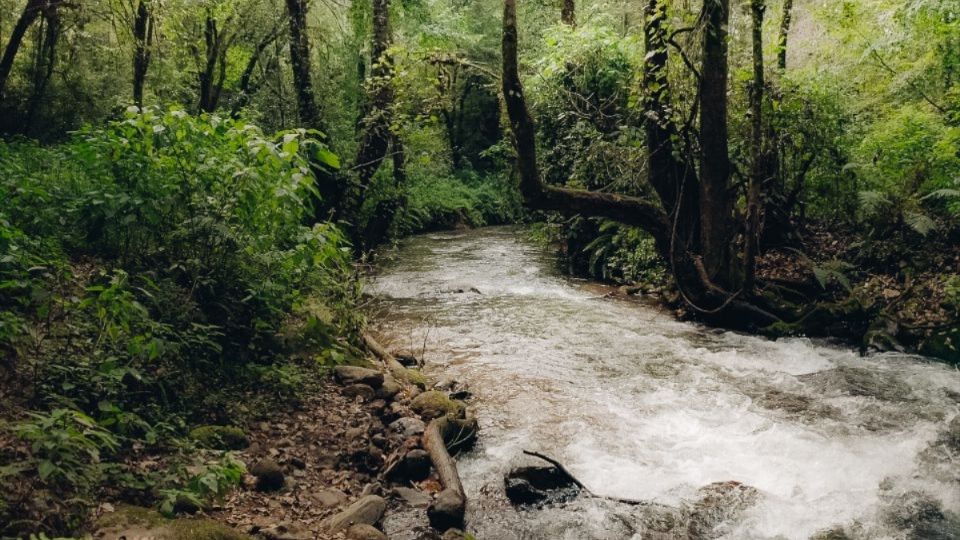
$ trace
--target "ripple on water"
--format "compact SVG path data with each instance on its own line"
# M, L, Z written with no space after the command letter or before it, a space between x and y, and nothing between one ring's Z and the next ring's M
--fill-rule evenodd
M757 538L891 538L960 538L960 448L949 426L960 432L960 373L944 365L905 355L858 356L855 352L805 339L768 340L681 323L645 304L602 298L604 288L558 276L550 254L529 241L523 229L495 228L407 239L371 283L380 333L397 347L418 350L426 343L428 367L469 382L483 433L479 447L459 461L470 504L468 525L484 539ZM593 492L649 502L637 507L589 497L539 510L515 510L504 499L502 477L525 449L541 451L564 462ZM704 488L733 482L751 488L744 504L723 503L721 508L703 507Z

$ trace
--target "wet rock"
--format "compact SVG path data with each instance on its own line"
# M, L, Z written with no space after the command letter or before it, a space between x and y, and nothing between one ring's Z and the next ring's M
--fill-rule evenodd
M400 352L395 355L396 360L402 365L406 367L418 367L420 363L416 356L410 353L406 352Z
M832 528L820 531L811 536L810 540L850 540L850 538L841 527L836 527Z
M421 435L425 431L426 425L422 420L411 417L403 417L389 424L388 428L393 432L398 434L404 438Z
M449 451L453 454L471 449L475 444L478 438L479 426L476 418L471 415L464 418L456 418L449 415L444 417L436 419L440 432Z
M368 495L362 497L353 503L344 510L328 519L325 523L326 529L330 532L338 532L347 529L352 525L359 524L374 525L380 521L386 509L386 502L383 498L376 495Z
M364 384L373 388L378 388L384 383L384 377L382 373L376 370L372 369L353 366L338 366L334 368L334 376L337 381L343 385Z
M430 496L420 490L404 487L395 487L392 491L395 496L403 501L410 506L416 508L427 508L430 504L432 500Z
M431 468L431 462L429 454L425 451L420 449L414 449L407 452L390 472L390 479L396 482L400 482L411 481L415 482L423 480L429 476Z
M346 538L350 540L388 540L388 537L382 532L371 525L365 524L357 524L348 528L346 534Z
M373 400L375 396L375 390L370 386L366 384L351 384L342 389L342 394L345 396L352 399L359 397L366 402Z
M921 540L946 540L957 538L950 530L956 531L954 525L949 522L941 507L941 503L927 494L916 491L909 491L890 500L890 504L885 520L889 525L907 533L906 538Z
M425 419L433 419L448 415L452 415L456 417L462 417L465 412L465 406L462 402L451 400L445 393L438 391L428 391L420 394L411 401L410 406L412 410Z
M718 538L728 533L730 528L740 519L745 511L756 503L759 498L758 489L733 481L713 483L703 487L698 490L699 499L689 508L688 523L688 535L691 540L710 540Z
M939 439L944 445L956 451L960 451L960 414L952 419L947 428L946 431L942 432Z
M249 445L249 441L243 430L232 426L206 425L195 428L189 432L189 436L200 446L206 448L220 450L241 450L245 448Z
M505 476L505 488L508 499L515 505L537 505L549 502L557 502L571 499L577 495L580 490L573 478L558 468L551 465L546 466L537 465L519 467L512 470Z
M277 462L271 459L264 459L251 466L249 471L256 479L256 489L260 491L274 491L282 489L284 485L284 474L281 468Z
M462 530L454 528L449 529L442 535L441 540L465 540L469 538L466 533Z
M874 397L886 401L905 401L910 399L911 389L907 384L884 372L854 367L841 367L801 376L797 378L806 383L814 385L824 390L841 394L857 396Z
M330 508L339 506L347 502L348 498L346 494L337 489L324 489L315 494L314 498L317 503L324 507Z
M444 531L451 528L459 528L463 526L465 506L461 497L455 492L449 489L442 490L427 510L428 518L431 526L438 530Z

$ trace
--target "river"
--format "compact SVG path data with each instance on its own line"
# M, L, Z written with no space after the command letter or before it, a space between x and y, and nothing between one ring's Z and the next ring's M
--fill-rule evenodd
M414 236L382 254L382 263L369 285L375 331L390 348L423 351L428 375L466 382L475 397L469 402L481 425L480 444L457 460L468 498L468 528L483 540L532 539L751 538L960 538L960 418L960 370L916 356L893 354L861 356L851 349L800 338L774 341L678 321L650 302L605 295L613 289L558 274L551 251L530 239L526 228L502 227ZM523 460L522 450L538 451L559 460L595 494L649 502L635 506L589 496L547 507L517 510L504 498L503 474ZM742 483L744 499L735 503L720 497L721 508L711 509L705 485L732 481ZM704 507L716 514L703 524Z

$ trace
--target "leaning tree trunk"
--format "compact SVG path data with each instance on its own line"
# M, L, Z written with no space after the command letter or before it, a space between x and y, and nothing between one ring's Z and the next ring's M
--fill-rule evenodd
M4 100L5 87L16 56L22 44L26 32L39 16L41 11L47 0L29 0L17 21L12 31L7 44L0 59L0 102Z
M154 22L148 0L140 0L136 12L133 29L134 46L135 46L133 66L133 95L134 103L142 109L144 101L144 87L151 59L151 49L154 30Z
M231 116L235 118L239 116L242 109L249 104L251 97L254 92L253 80L254 72L258 63L266 48L279 38L280 34L280 28L275 28L257 44L246 64L239 81L238 88L239 92L231 110Z
M38 56L35 68L33 90L28 106L24 133L28 132L33 124L36 115L40 108L55 66L56 60L57 45L59 41L61 32L61 15L59 11L59 3L50 3L43 12L43 20L46 25L38 49Z
M760 191L766 171L764 165L762 105L764 92L764 70L762 32L765 7L764 0L751 0L753 79L750 89L751 133L750 153L751 165L747 196L747 212L744 239L744 273L743 288L748 294L753 292L756 270L756 259L759 249L760 231Z

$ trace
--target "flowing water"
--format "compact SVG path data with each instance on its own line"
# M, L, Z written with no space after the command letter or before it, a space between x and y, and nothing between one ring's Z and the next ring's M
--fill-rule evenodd
M371 283L377 334L394 349L423 350L428 374L465 382L474 395L471 406L481 425L480 444L457 460L468 498L468 526L480 539L775 538L960 538L960 372L955 368L915 356L887 354L864 357L849 349L806 339L771 340L674 321L670 314L640 300L604 296L612 289L558 275L550 250L540 247L519 227L415 236L390 253ZM596 495L645 501L636 505L588 496L542 508L515 510L504 497L503 475L523 460L522 450L539 451L560 461Z

